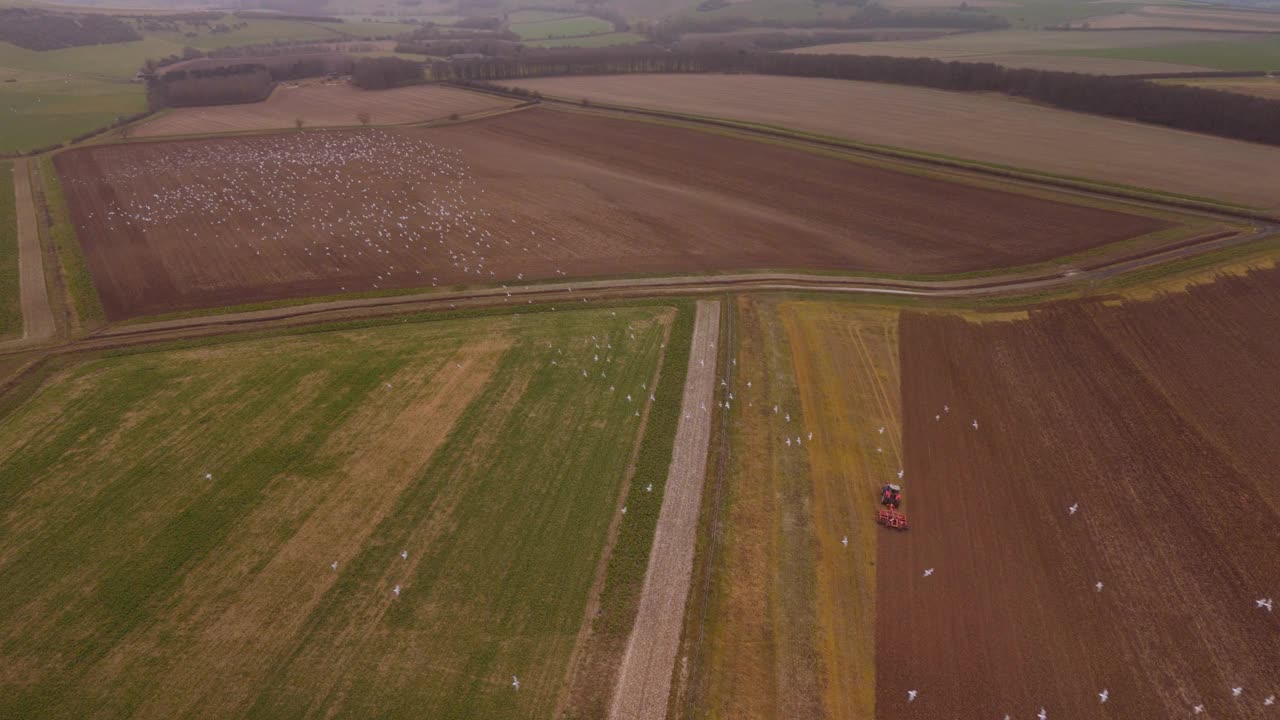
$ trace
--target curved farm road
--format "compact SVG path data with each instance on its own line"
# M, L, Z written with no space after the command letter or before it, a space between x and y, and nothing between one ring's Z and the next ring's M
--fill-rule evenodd
M703 300L698 303L682 407L673 454L638 611L618 675L610 713L610 720L664 720L666 713L671 680L691 578L697 524L710 439L712 414L710 410L715 381L720 302Z
M54 336L56 328L52 311L48 298L37 225L37 215L32 194L29 167L29 160L21 159L14 162L14 179L19 257L21 310L23 319L23 341L38 341Z

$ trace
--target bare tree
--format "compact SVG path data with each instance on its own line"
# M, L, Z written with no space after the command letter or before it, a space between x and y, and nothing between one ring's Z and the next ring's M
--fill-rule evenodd
M305 123L305 121L301 117L295 118L294 124L297 130L301 130Z
M361 111L355 116L361 124L366 126L370 124L371 120L371 116L369 112L365 111Z

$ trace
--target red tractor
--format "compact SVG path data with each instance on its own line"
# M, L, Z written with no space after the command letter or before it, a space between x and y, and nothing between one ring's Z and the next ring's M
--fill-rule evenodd
M880 495L880 503L882 507L877 512L877 523L893 529L905 530L909 527L906 515L898 511L902 500L902 490L899 485L890 483L883 486Z

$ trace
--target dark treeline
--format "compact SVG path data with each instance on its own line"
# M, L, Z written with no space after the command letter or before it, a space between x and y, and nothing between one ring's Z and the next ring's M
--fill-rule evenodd
M363 58L355 62L352 72L352 84L365 89L383 89L418 83L424 80L423 67L418 63L394 57L382 57L380 58Z
M872 2L846 18L830 18L791 22L776 20L755 20L743 17L712 17L684 15L667 19L651 27L648 32L653 39L666 43L673 43L686 33L719 33L756 27L785 28L867 29L876 28L937 28L979 30L1005 29L1010 25L1005 18L984 11L962 10L940 10L918 11L891 10Z
M334 16L299 14L291 14L271 12L242 11L234 13L236 17L248 19L279 20L290 20L335 23L343 23L344 19Z
M730 72L829 78L910 85L957 91L999 92L1029 99L1063 109L1128 119L1241 140L1280 145L1280 101L1190 86L1166 85L1128 78L1001 67L995 64L951 62L922 58L746 52L627 52L597 53L585 50L570 52L525 53L517 58L492 58L432 64L432 78L462 81L484 81L543 76L631 73Z
M481 38L457 40L440 38L435 40L403 41L397 44L395 51L401 53L418 54L439 57L447 57L461 54L478 53L493 57L514 57L524 52L524 47L520 42L490 38Z
M153 79L148 85L148 98L152 109L170 107L233 104L261 101L270 95L275 83L266 67L258 64L241 64L207 69L175 70Z
M126 42L141 39L141 35L128 23L116 17L98 14L86 15L70 15L23 8L0 8L0 40L31 50L49 50L80 46Z

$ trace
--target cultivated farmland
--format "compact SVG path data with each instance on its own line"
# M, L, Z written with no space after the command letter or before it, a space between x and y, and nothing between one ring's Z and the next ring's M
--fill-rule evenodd
M841 303L800 302L742 297L736 306L736 374L728 391L733 393L729 435L730 459L723 477L708 478L708 488L721 487L722 496L710 498L720 529L711 539L715 561L709 584L696 589L686 649L691 654L689 684L679 697L680 717L878 717L875 706L876 548L878 529L869 519L878 485L893 479L902 459L898 391L897 312Z
M409 717L502 718L550 717L557 700L635 450L673 309L655 306L391 324L60 362L10 402L0 428L0 580L0 715L7 717ZM632 497L633 517L655 514L661 491Z
M1272 176L1280 163L1280 149L1147 125L1041 107L1003 97L853 81L764 76L685 75L626 75L523 80L512 83L550 96L659 109L742 120L1001 165L1270 208L1280 208L1280 197L1271 185L1257 179Z
M1190 717L1200 704L1214 717L1270 718L1263 699L1277 691L1275 669L1280 660L1276 616L1254 603L1280 586L1274 539L1280 535L1280 484L1275 481L1280 423L1273 401L1280 389L1280 340L1262 329L1280 310L1280 273L1272 270L1220 281L1155 301L1121 305L1060 305L1032 312L1029 320L977 324L954 318L907 313L901 323L905 472L913 530L879 538L877 569L877 718L1030 717L1044 706L1051 717L1093 717L1099 710L1099 693L1109 689L1108 717Z
M903 273L945 273L1022 265L1158 231L1169 221L904 173L780 146L665 125L546 110L532 110L443 128L303 133L202 141L95 146L60 154L57 162L79 235L109 320L188 308L334 293L581 276L809 267Z
M360 124L359 114L367 112L371 124L386 125L412 123L505 108L515 104L502 98L435 85L423 85L375 91L363 90L347 84L328 84L308 83L299 85L279 85L267 100L259 103L176 109L138 126L134 132L136 137L234 132L239 131L293 128L296 120L302 119L307 127Z

